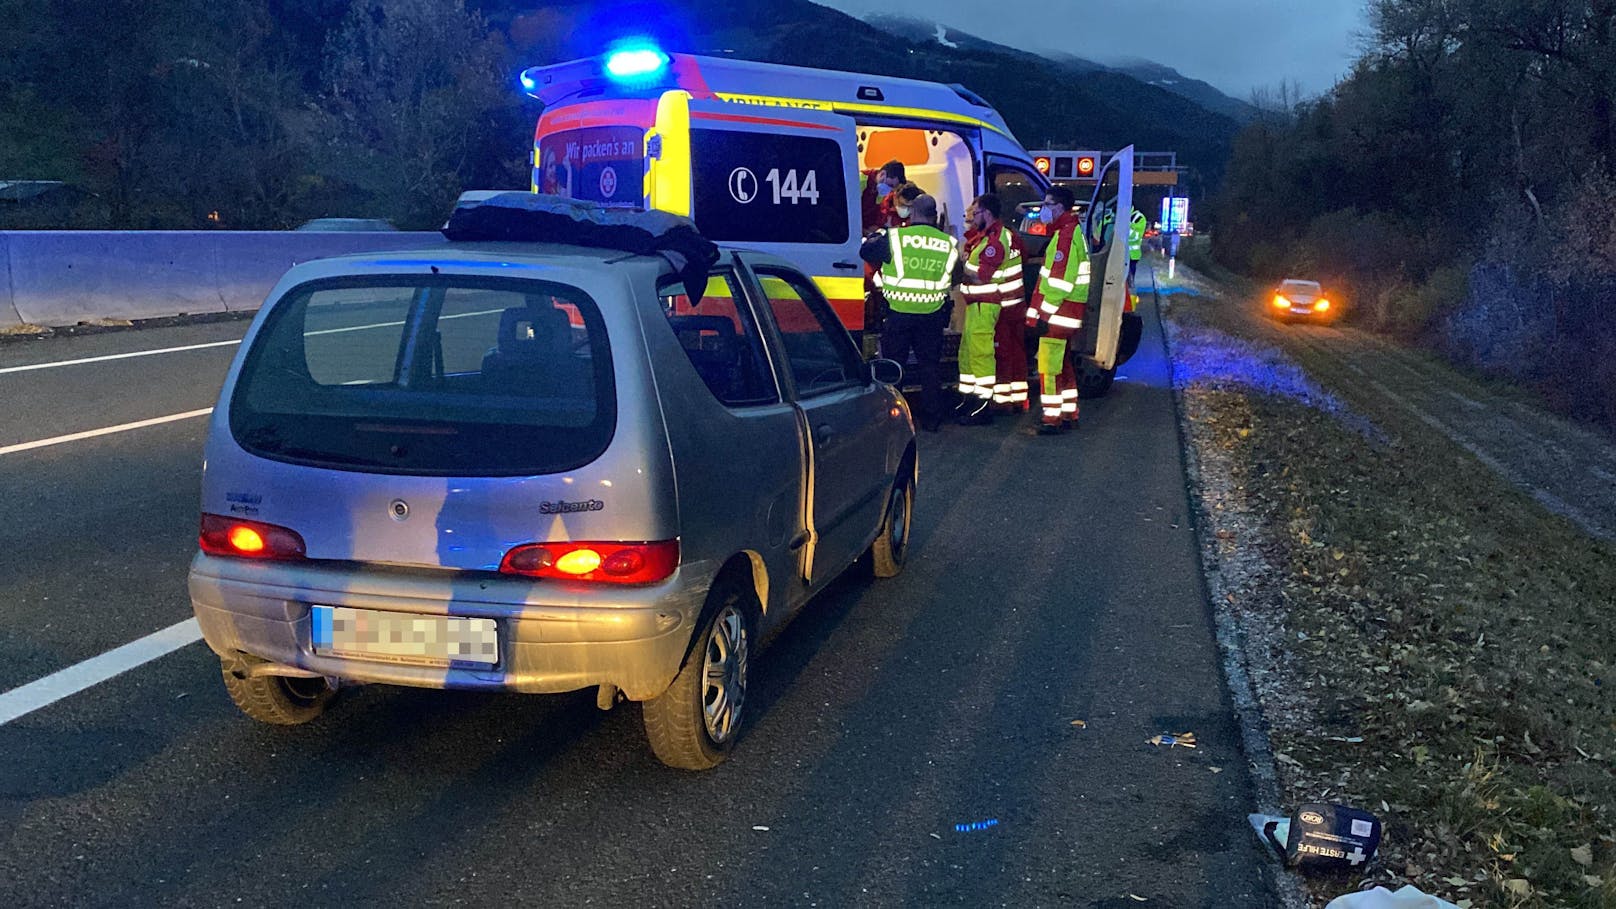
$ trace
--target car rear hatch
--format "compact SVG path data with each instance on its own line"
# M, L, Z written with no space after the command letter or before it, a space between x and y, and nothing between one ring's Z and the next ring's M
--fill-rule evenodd
M655 265L611 266L598 255L585 264L547 268L510 262L462 273L413 262L407 272L351 274L305 281L282 295L255 327L232 373L210 436L203 511L287 528L302 537L308 558L462 570L497 570L512 548L538 541L663 541L676 537L670 458L634 312L633 280L638 271L654 289Z

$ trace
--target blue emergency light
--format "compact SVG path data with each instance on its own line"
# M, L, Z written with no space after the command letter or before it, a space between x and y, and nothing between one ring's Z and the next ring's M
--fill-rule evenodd
M656 76L669 65L670 59L667 54L654 47L646 46L632 46L614 50L607 55L605 63L606 72L612 77L619 80L642 79Z
M536 82L525 70L520 77L520 82L524 90L530 93L537 89Z

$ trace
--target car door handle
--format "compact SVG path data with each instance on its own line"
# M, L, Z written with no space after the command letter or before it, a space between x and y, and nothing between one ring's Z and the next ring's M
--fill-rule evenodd
M860 268L859 263L846 261L839 261L832 264L834 268L845 270L856 270Z

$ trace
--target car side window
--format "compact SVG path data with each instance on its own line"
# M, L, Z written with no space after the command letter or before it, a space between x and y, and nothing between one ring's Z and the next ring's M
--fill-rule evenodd
M778 403L779 395L764 354L758 329L744 302L738 278L732 270L724 269L711 273L702 297L693 303L689 298L683 282L670 276L659 285L659 296L664 314L692 365L717 400L730 408Z
M786 356L800 399L866 382L866 372L863 360L844 327L812 282L800 274L780 269L758 268L756 274L781 335Z

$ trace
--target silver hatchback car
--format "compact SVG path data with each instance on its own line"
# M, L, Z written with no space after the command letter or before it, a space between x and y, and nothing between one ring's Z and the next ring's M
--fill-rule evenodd
M434 249L323 260L296 267L282 279L248 333L223 388L207 438L200 545L188 582L204 639L220 657L227 692L247 716L292 725L318 717L343 682L553 693L597 687L603 709L622 698L643 702L644 725L655 755L671 766L702 770L725 759L741 727L751 654L834 578L861 561L875 576L895 576L904 563L918 472L913 424L891 361L866 362L811 280L779 258L723 249L701 283L660 256L557 244L455 242Z

